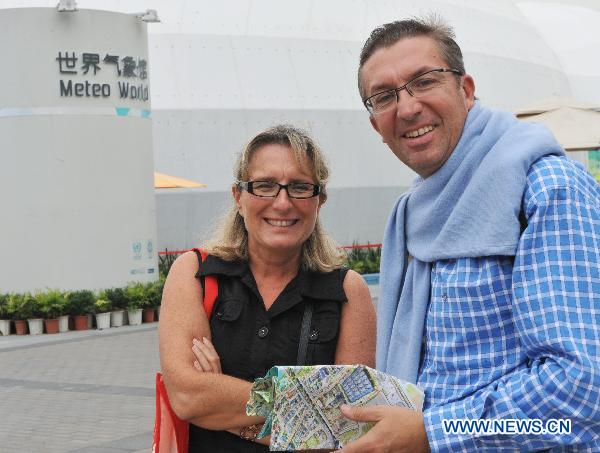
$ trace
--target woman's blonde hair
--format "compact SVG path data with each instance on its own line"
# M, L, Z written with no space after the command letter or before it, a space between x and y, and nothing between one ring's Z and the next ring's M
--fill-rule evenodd
M277 125L258 134L247 144L237 160L234 170L235 181L246 181L248 177L249 165L254 153L264 146L271 144L277 144L290 147L298 163L302 166L307 166L316 184L321 187L319 203L323 204L327 198L326 186L329 175L329 171L322 152L314 141L305 131L290 125ZM248 235L243 219L234 204L221 220L212 237L205 247L207 252L228 261L232 261L237 259L248 260ZM346 260L346 256L339 247L328 235L324 230L317 215L315 227L312 233L302 246L301 261L302 268L315 271L326 272L342 267ZM240 190L234 182L234 190Z

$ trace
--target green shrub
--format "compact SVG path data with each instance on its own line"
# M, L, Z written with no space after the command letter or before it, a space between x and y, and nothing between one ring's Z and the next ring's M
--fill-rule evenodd
M130 283L125 289L125 294L127 301L127 309L141 309L146 307L148 303L148 297L147 292L146 285L142 283Z
M55 319L68 313L68 307L65 295L60 290L47 290L46 292L42 292L35 294L35 298L42 314L45 319Z
M159 275L164 278L167 276L174 261L177 259L178 255L174 253L172 254L159 255ZM164 252L169 252L166 248Z
M68 310L71 315L86 315L92 313L94 309L95 297L92 291L86 290L80 290L69 293L67 297L68 305Z
M128 302L127 297L125 293L125 288L112 288L104 290L104 296L107 300L111 302L113 309L118 310L127 309Z
M12 315L11 318L14 320L21 320L41 318L43 315L39 305L34 297L29 292L24 294L10 294L8 302L9 310Z
M380 268L381 252L381 247L370 247L368 248L358 248L352 249L347 253L348 261L348 267L361 274L374 273L378 273Z
M7 294L0 294L0 319L7 319L9 318L8 309L8 303L9 295Z
M7 313L9 319L15 320L19 320L22 319L18 317L17 309L19 302L19 295L15 294L8 294L6 309Z
M111 311L112 310L112 306L111 302L105 299L97 299L94 304L94 312L97 313L106 313Z
M162 297L162 293L164 284L163 280L159 279L158 281L152 282L146 284L147 306L144 308L156 308L160 306Z

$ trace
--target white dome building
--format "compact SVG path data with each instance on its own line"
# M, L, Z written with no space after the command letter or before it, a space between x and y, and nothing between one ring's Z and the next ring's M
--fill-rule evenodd
M222 2L169 0L78 0L78 8L133 12L156 9L161 22L148 24L149 68L151 90L154 163L155 170L208 184L206 189L157 191L158 249L180 249L198 245L216 217L229 203L234 157L253 134L280 121L308 128L326 152L332 168L329 200L322 212L325 225L339 243L380 242L389 209L396 197L409 186L414 174L398 161L372 130L357 91L356 72L361 46L374 26L400 18L434 12L445 18L456 30L457 40L463 50L467 72L474 76L477 96L488 106L511 110L547 96L576 96L586 100L600 100L596 87L600 69L594 66L582 75L565 72L565 61L573 71L574 63L563 59L547 38L568 32L564 25L548 34L543 25L556 20L542 12L553 10L568 18L570 13L598 19L600 9L591 0L519 3L514 1L421 0L417 1L359 0L298 1L282 0L244 0ZM56 1L0 0L0 7L56 6ZM600 42L597 30L593 38Z

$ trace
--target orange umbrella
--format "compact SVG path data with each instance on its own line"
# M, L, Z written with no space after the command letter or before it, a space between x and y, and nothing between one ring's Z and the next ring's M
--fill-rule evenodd
M158 172L154 172L154 184L155 188L197 188L206 187L206 185L182 178L177 177Z

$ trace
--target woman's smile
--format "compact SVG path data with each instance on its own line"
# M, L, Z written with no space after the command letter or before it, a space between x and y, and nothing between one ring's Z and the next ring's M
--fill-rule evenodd
M297 223L298 219L285 220L283 219L275 219L265 218L265 221L270 225L277 227L288 227L293 225Z

